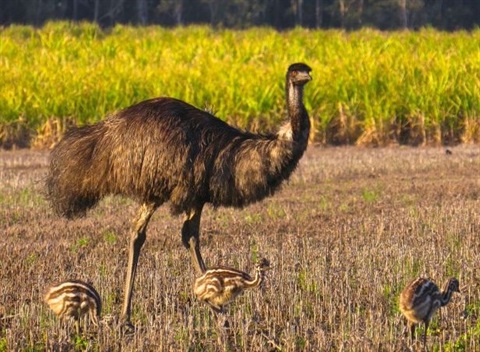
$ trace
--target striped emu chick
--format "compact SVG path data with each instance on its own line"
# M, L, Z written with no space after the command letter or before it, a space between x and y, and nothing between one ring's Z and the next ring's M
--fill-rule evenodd
M61 283L55 286L51 287L45 296L44 300L58 317L63 320L75 320L78 331L78 320L88 313L90 320L95 326L98 326L98 318L101 313L101 300L100 296L93 286L79 280L69 280Z
M446 283L442 291L440 291L437 285L429 279L423 278L417 278L406 286L404 290L401 292L399 306L400 310L407 320L410 328L412 343L414 340L415 328L416 324L424 322L425 326L423 341L424 346L426 346L426 336L429 323L436 310L448 304L454 291L459 293L459 281L455 278L450 278Z
M217 313L223 313L224 306L230 303L246 289L260 286L264 279L265 273L270 267L270 263L265 259L261 259L255 266L255 275L253 278L247 273L232 268L222 267L212 268L204 272L204 274L196 279L194 285L194 292L198 299L207 303Z

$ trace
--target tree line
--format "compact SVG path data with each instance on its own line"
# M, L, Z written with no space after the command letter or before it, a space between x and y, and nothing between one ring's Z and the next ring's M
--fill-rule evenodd
M472 29L480 25L480 1L476 0L0 0L0 25L25 24L40 26L47 21L56 20L89 21L97 23L103 27L110 27L118 24L176 26L196 24L206 24L219 28L234 28L239 29L254 26L267 26L282 30L298 26L309 28L342 28L351 30L367 26L383 30L414 29L429 26L444 30Z

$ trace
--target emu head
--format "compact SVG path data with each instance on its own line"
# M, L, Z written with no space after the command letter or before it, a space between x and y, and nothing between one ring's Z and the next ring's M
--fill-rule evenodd
M292 83L295 85L303 85L305 84L312 79L312 78L309 73L310 73L312 69L307 65L303 63L295 63L291 65L290 65L287 72L287 79Z
M457 292L460 293L459 285L459 281L455 278L450 278L447 283L446 288L448 290L453 292Z
M262 257L255 265L255 269L259 271L267 271L267 270L271 269L270 263L267 259L263 258Z

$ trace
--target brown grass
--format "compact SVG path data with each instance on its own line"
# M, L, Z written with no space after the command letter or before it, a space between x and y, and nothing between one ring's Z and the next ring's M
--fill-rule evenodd
M31 143L31 147L35 149L49 149L53 147L63 136L68 129L74 127L75 125L74 119L70 118L56 119L51 118L46 120L40 128L38 128Z
M207 264L223 264L251 271L255 260L262 254L275 265L264 289L247 292L227 309L231 317L234 351L401 351L407 348L405 325L397 307L398 295L407 282L418 275L428 275L440 284L450 276L458 277L465 296L455 295L452 302L433 318L428 335L429 346L442 351L472 351L480 349L480 291L478 266L480 262L480 148L475 145L451 148L451 156L441 148L310 148L290 183L278 195L242 210L206 208L202 225L202 245ZM87 350L102 351L220 351L224 348L217 341L216 325L207 306L195 300L192 290L194 276L187 251L182 247L180 237L181 219L171 217L165 207L158 210L149 228L148 238L140 259L134 302L133 320L139 330L130 338L121 337L116 321L121 308L130 221L135 213L137 205L126 199L108 198L84 219L69 221L55 217L42 197L42 180L46 172L47 155L41 152L23 151L4 152L0 153L0 249L0 351ZM89 329L79 336L67 336L41 298L50 283L75 278L91 282L102 295L104 322L100 330Z

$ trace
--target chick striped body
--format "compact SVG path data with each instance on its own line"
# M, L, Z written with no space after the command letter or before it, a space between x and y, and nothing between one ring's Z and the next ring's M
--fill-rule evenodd
M101 300L100 296L93 286L82 281L78 280L70 280L58 284L50 288L45 296L44 300L52 310L60 319L65 320L72 319L77 321L88 313L90 320L94 325L98 326L98 318L101 313Z
M264 278L264 272L269 266L268 261L264 260L256 265L255 270L255 277L253 278L248 274L242 271L236 269L225 267L220 267L209 269L201 276L196 279L194 285L194 292L198 299L204 301L210 305L215 312L222 312L224 306L230 303L246 289L257 287L261 284Z
M425 324L424 341L424 345L426 342L426 334L430 320L434 314L439 308L448 304L454 291L459 293L459 281L455 278L449 279L441 292L438 287L434 282L428 279L420 277L409 283L401 293L400 297L399 306L400 310L406 318L411 331L412 342L414 339L415 325L422 322Z

